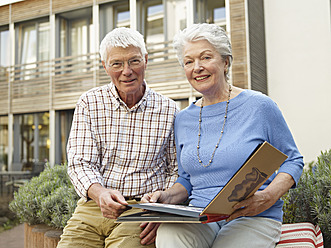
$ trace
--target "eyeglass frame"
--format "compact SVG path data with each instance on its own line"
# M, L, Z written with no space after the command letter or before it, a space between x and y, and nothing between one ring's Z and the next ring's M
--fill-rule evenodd
M110 68L112 71L117 72L121 71L125 68L124 67L125 62L127 62L128 66L132 69L137 68L142 65L141 64L141 62L145 59L141 58L133 58L126 61L118 61L116 59L115 61L109 64L106 64L106 66ZM134 61L135 60L139 60L139 61L136 65L132 65L132 61ZM120 64L118 68L116 66L114 69L114 64L118 64L116 63Z

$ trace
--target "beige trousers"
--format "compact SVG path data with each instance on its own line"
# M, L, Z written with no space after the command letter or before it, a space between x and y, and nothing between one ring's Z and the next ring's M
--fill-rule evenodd
M256 217L242 217L229 222L223 221L205 224L162 224L157 231L156 244L157 248L273 248L280 239L282 223L268 218Z
M78 202L75 212L68 222L64 230L57 248L82 248L86 247L91 248L141 248L141 247L148 248L155 248L155 245L140 245L141 240L139 236L142 231L138 223L133 224L123 223L114 223L115 219L110 219L103 217L100 209L94 201L85 202L82 198ZM142 211L138 209L132 209L125 212L127 214ZM134 201L128 201L129 204L133 204L138 202Z

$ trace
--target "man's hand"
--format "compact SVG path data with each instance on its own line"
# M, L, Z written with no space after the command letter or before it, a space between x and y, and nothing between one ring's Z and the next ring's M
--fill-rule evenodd
M145 222L140 225L140 226L143 230L140 235L141 240L141 244L144 245L149 245L155 242L156 237L156 233L158 228L160 225L160 223L149 223Z
M88 191L88 196L92 199L97 203L100 208L103 215L103 216L111 219L115 219L121 215L122 213L128 209L127 205L129 204L125 201L125 199L119 191L110 189L107 189L103 187L99 184L92 184Z

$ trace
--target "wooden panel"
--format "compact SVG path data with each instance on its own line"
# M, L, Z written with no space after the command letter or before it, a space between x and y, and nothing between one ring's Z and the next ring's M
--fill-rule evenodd
M232 81L234 85L244 88L248 88L248 82L247 59L246 34L245 6L245 0L230 0L230 25L231 39L233 54L233 59L234 57L232 68Z
M29 80L16 81L12 83L12 112L15 113L36 112L43 111L47 111L49 108L49 77L43 77L39 78L36 78Z
M50 11L49 0L24 0L26 1L19 2L12 4L12 12L11 19L12 17L12 22L14 22L32 19L37 19L35 18L41 17L48 16Z
M250 61L250 65L251 89L263 92L264 94L268 94L267 79L266 56L265 37L264 14L264 9L263 0L257 0L253 1L248 1L248 12L249 34L249 41Z
M73 10L93 5L93 0L69 0L71 1L65 0L52 0L52 9L53 13L57 13L66 11L71 10Z
M180 65L176 57L175 52L172 45L172 41L165 41L167 42L152 44L147 44L149 59L147 66L146 75L146 80L150 88L162 94L174 99L180 99L187 98L190 97L191 87L187 81L184 71Z
M8 75L6 69L7 68L0 67L0 115L9 113L8 112Z
M11 79L11 109L13 113L19 113L34 112L47 111L49 108L49 103L50 99L49 94L49 61L44 61L42 62L32 63L19 65L15 65Z
M9 24L9 5L4 5L6 6L1 6L0 9L0 25Z
M88 55L75 56L59 58L55 60L55 66L53 72L54 77L53 82L52 92L53 98L53 109L63 109L74 108L77 101L80 95L86 91L96 86L96 83L94 77L96 54L86 54Z
M97 0L95 1L99 4L105 3L116 2L121 1L119 0Z

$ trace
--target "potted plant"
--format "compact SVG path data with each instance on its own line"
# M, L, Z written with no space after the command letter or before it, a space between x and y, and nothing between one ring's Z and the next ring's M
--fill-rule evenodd
M44 170L39 176L33 178L24 185L20 187L18 191L14 193L14 200L9 205L10 210L14 212L22 223L24 222L32 228L35 225L40 224L59 229L63 228L75 209L77 201L79 198L75 191L73 186L67 174L67 164L51 166L47 165ZM25 233L26 240L30 240L26 235ZM28 226L24 229L28 232Z

